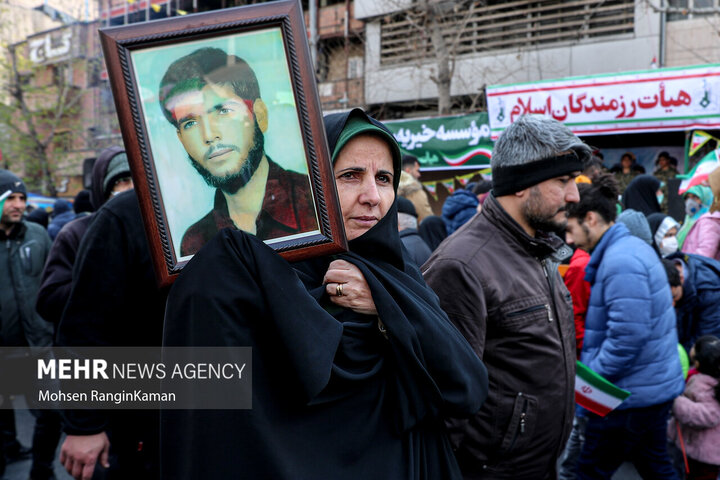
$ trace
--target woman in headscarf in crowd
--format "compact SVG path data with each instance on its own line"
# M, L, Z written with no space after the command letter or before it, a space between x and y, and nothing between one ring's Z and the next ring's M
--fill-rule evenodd
M709 181L712 197L708 203L711 204L708 211L700 215L689 230L684 241L683 253L692 253L720 260L720 168L716 168L709 176ZM708 201L707 196L705 201Z
M666 257L678 251L678 245L677 234L680 228L680 224L671 217L662 213L656 213L648 216L648 220L653 238L653 247L660 253L662 257Z
M386 127L357 109L324 117L349 249L347 253L290 264L257 238L242 231L223 230L188 263L170 291L165 328L165 345L252 346L252 409L228 411L164 411L162 427L163 478L184 479L227 478L300 479L461 479L461 475L442 424L445 416L468 416L478 411L487 394L487 375L484 366L460 333L451 324L417 269L403 254L397 223L396 191L400 174L400 149Z
M685 203L685 209L686 215L681 228L678 234L679 245L681 250L685 252L685 241L688 234L697 220L703 215L708 212L710 207L713 202L713 193L710 187L702 185L695 185L687 190L683 195Z
M419 233L428 245L433 252L447 236L447 228L444 220L439 216L434 215L425 218L419 225Z
M636 177L629 184L622 197L622 201L625 209L633 209L639 211L647 216L653 213L657 213L661 211L660 205L662 192L660 190L660 181L650 175L643 174Z

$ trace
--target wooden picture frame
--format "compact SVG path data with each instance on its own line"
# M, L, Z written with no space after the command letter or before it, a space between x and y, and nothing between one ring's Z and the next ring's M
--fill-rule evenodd
M99 30L123 137L159 283L168 286L195 252L221 228L228 225L254 233L290 261L348 250L323 123L300 2L293 0L266 3Z

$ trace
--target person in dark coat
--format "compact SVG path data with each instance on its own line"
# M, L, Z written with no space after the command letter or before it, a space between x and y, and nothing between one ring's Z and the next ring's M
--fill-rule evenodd
M37 310L44 319L58 325L72 286L72 271L78 249L83 236L93 219L93 215L85 215L68 223L59 233L54 241L42 274L41 284L36 305ZM132 187L132 182L124 181L131 176L126 154L121 147L110 147L101 152L93 167L91 192L89 200L93 210L99 209L109 198L118 193ZM81 210L85 210L82 199L80 202Z
M703 335L711 335L720 336L720 261L699 255L677 252L667 257L665 263L668 271L668 262L678 270L680 274L676 282L668 275L675 305L679 342L688 352L696 340Z
M252 376L261 380L253 383L252 409L228 411L162 411L163 477L170 479L225 479L238 477L269 479L458 479L462 478L442 425L443 416L453 413L467 416L479 409L486 395L486 371L481 362L448 319L412 261L405 254L398 234L396 194L400 173L400 150L388 129L358 109L324 117L350 252L290 265L260 239L243 231L224 229L188 262L173 286L167 305L165 346L253 346Z
M556 478L556 462L570 434L574 415L574 390L576 358L572 303L557 268L559 260L570 256L571 250L553 231L564 230L567 206L579 199L574 179L582 170L592 151L566 127L556 120L538 115L523 115L501 134L495 146L492 159L493 190L483 204L482 211L442 243L422 268L425 280L438 296L442 307L487 366L490 384L488 400L471 420L449 418L446 422L454 449L465 478L493 480L547 480Z
M159 346L162 341L162 328L167 292L158 287L141 216L138 199L134 190L128 190L117 195L94 214L94 219L83 237L77 253L73 274L73 286L57 331L56 344L64 346ZM96 468L109 480L123 479L154 480L158 478L159 426L158 412L153 410L77 410L64 410L64 429L67 435L61 448L60 461L75 478L89 479Z
M661 198L660 181L651 175L638 175L629 184L622 197L623 205L625 209L633 209L642 212L646 217L653 213L661 213L660 202Z
M47 230L48 227L49 219L49 215L47 211L43 208L36 208L26 216L26 220L40 225Z
M63 226L75 218L75 213L72 205L68 200L62 199L58 199L54 204L52 215L52 219L48 227L48 232L52 240L54 240Z
M26 222L23 217L27 201L27 190L24 182L8 170L0 169L0 195L6 194L0 202L0 288L0 346L11 347L46 347L52 345L52 326L36 312L34 307L42 270L49 253L51 242L46 230L37 224ZM33 409L32 413L36 417L33 435L31 478L44 480L50 477L54 451L60 435L60 418L51 411ZM0 471L4 466L6 457L9 462L26 458L31 452L17 440L14 411L11 407L0 409ZM14 359L10 352L4 351L0 353L0 368L4 371L12 370ZM0 394L7 400L9 394L18 393L3 391L4 385L0 385ZM33 399L29 398L28 403L33 407Z
M469 190L465 189L460 189L455 192L445 200L442 210L442 217L446 224L447 234L450 235L467 222L477 213L477 208L479 201L476 194Z
M403 244L410 254L411 257L417 266L422 266L432 253L430 249L418 232L417 227L417 214L414 206L411 201L403 197L398 197L397 201L398 207L398 222L400 237Z
M82 190L76 194L73 204L73 209L76 214L76 218L87 215L91 213L95 210L92 204L91 197L91 192L88 190Z
M433 252L448 235L446 224L442 217L434 215L425 218L420 224L418 229L420 235L430 248Z

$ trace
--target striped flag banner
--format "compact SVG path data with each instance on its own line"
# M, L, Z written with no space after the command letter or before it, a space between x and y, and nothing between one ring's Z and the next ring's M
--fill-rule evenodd
M585 365L577 360L575 391L575 399L577 404L598 415L603 417L622 403L631 393L625 390L619 388L601 376L591 370Z
M677 192L681 195L685 193L690 188L697 185L708 185L708 175L720 165L720 149L716 149L705 156L689 173L676 176L682 181Z
M720 140L703 131L697 130L692 133L691 142L688 154L690 156L694 155L699 149L709 141L712 140L720 141Z

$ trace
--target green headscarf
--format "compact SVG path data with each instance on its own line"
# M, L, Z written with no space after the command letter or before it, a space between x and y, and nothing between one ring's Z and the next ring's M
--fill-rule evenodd
M713 202L713 193L709 186L695 185L687 190L683 195L684 200L688 194L694 194L700 199L701 207L693 216L686 215L681 229L679 230L677 235L679 250L682 250L682 246L688 233L698 218L709 211L709 207Z

